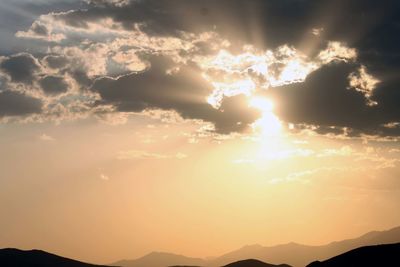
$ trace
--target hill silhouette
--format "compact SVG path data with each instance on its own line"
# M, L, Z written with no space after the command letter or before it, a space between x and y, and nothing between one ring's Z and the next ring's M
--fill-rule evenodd
M399 260L400 256L395 257L392 255L400 255L400 226L387 231L377 231L371 232L357 238L342 241L334 242L324 246L310 246L293 243L268 247L258 245L246 246L240 249L212 259L193 258L170 253L157 252L153 252L135 260L123 260L110 265L125 267L163 267L167 266L184 267L197 267L195 266L212 267L222 266L231 267L259 267L278 266L285 267L289 266L298 267L303 267L309 264L308 267L361 266L373 266L363 264L363 259L370 263L377 259L389 260L393 262L397 259L397 265L385 265L379 264L375 266L400 266ZM9 249L0 249L0 266L16 267L102 267L99 265L95 265L70 259L39 250L32 250L26 251L8 248ZM345 265L345 262L351 262L351 265ZM360 262L364 265L353 265ZM282 263L286 263L290 265L278 265ZM380 245L382 244L394 244L392 245Z
M103 265L95 265L82 262L70 259L53 254L44 251L38 250L31 250L25 251L17 249L11 248L4 249L0 249L0 266L9 267L107 267Z
M269 247L258 245L254 245L246 246L218 257L208 260L197 258L192 258L169 253L154 252L135 260L126 260L117 262L112 264L125 267L140 267L144 266L149 267L182 266L200 266L215 267L224 266L234 262L238 262L244 259L254 259L272 264L278 264L285 263L295 267L303 267L312 262L317 260L322 261L351 250L360 247L382 244L396 243L400 242L400 226L386 231L374 231L353 239L333 242L326 245L318 246L311 246L295 243L291 243Z
M270 264L257 260L253 259L249 259L247 260L243 260L226 265L223 267L292 267L290 266L285 264L277 265Z
M337 256L322 262L316 261L306 266L309 267L371 267L400 266L400 243L392 244L373 246L364 247L358 248Z
M113 265L127 267L155 267L176 266L206 266L206 261L202 259L198 258L192 258L180 255L170 253L158 252L153 252L144 256L135 260L124 260L111 264Z
M209 262L207 266L223 266L232 262L239 261L243 259L258 259L258 260L275 264L286 263L294 267L303 267L313 261L318 260L322 261L356 248L361 247L375 245L396 243L400 242L400 226L386 231L376 231L370 232L357 238L334 242L320 246L311 246L295 243L291 243L280 245L267 247L259 245L246 246L240 249L221 256Z

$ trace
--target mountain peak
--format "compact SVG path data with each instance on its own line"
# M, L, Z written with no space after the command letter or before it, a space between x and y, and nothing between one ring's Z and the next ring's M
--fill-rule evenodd
M141 267L145 266L148 267L171 266L205 266L205 260L198 258L193 258L171 253L165 252L154 251L140 258L133 260L125 260L114 263L113 265L128 267Z
M243 260L228 264L223 267L291 267L291 266L284 264L280 265L276 265L270 264L254 259L246 259L248 260Z

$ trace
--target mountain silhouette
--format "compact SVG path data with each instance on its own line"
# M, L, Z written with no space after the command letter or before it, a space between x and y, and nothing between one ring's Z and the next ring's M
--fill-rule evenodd
M277 265L270 264L257 260L253 259L249 259L247 260L243 260L226 265L223 267L292 267L290 266L285 264Z
M375 245L396 243L400 242L400 227L398 227L385 231L376 231L370 232L357 238L340 241L320 246L311 246L294 243L280 245L268 247L257 245L246 246L238 250L228 253L208 262L207 266L223 266L228 264L231 262L239 261L243 259L254 259L275 264L286 263L294 267L304 267L309 263L316 260L322 261L356 248L361 247Z
M154 252L135 260L125 260L114 263L113 266L132 267L164 267L168 266L183 267L197 267L195 266L212 267L222 266L231 267L260 267L277 266L286 267L290 266L297 267L303 267L309 264L309 267L360 266L373 266L364 264L364 262L373 264L377 260L389 260L393 262L397 261L396 265L387 265L377 264L374 266L400 266L399 260L400 256L395 257L400 254L400 226L387 231L377 231L371 232L357 238L335 242L322 246L310 246L293 243L268 247L257 245L246 246L240 249L212 259L193 258L170 253ZM70 259L39 250L32 250L26 251L9 248L7 249L0 249L0 266L14 267L102 267L99 265L95 265ZM290 265L278 265L282 263L286 263Z
M400 243L395 244L391 244L374 246L370 246L358 248L337 256L322 262L316 261L306 266L309 267L377 267L375 266L384 267L395 267L400 266Z
M105 267L107 266L95 265L81 262L63 257L39 250L33 250L25 251L17 249L11 248L4 249L0 249L0 266L9 267Z
M157 252L153 252L144 256L135 260L124 260L113 263L113 265L127 267L155 267L176 266L206 266L206 261L202 259L198 258L192 258L180 255L169 253Z
M291 243L280 245L267 247L259 245L250 245L215 258L206 260L205 259L185 257L185 256L168 253L156 252L151 253L141 258L134 260L126 260L117 262L112 265L127 267L154 267L177 266L197 266L214 267L225 266L233 262L239 262L245 259L254 259L276 265L284 263L294 267L303 267L316 260L323 261L356 248L361 247L375 245L396 243L400 242L400 227L385 231L376 231L370 232L357 238L334 242L326 245L318 246L311 246L295 243Z

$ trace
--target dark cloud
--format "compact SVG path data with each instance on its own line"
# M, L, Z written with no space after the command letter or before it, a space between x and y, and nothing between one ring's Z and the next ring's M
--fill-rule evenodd
M265 47L297 42L301 40L304 36L313 26L313 12L319 5L317 1L307 0L266 1L262 0L222 0L218 1L210 0L199 1L195 0L148 0L144 1L130 1L130 4L122 7L109 3L113 1L94 1L92 8L60 14L55 16L58 20L64 21L70 26L84 28L88 28L88 22L93 22L105 18L113 18L114 22L119 22L127 29L132 29L136 23L143 31L151 35L179 35L180 31L192 32L215 31L240 44L249 43Z
M64 79L63 77L55 76L50 76L52 75L39 79L39 83L42 89L46 94L53 95L64 93L68 90L68 84Z
M42 109L42 103L40 99L34 98L17 92L9 91L2 91L0 94L0 117L9 116L18 116L36 113L40 113Z
M400 29L399 25L400 21L400 2L396 0L377 1L373 0L358 0L346 1L343 0L339 1L330 1L330 5L325 5L332 10L324 12L323 23L325 28L323 36L327 39L346 42L348 45L357 49L359 56L359 60L373 71L381 71L385 72L388 68L399 67L399 62Z
M266 94L277 102L276 114L285 121L298 124L309 124L319 126L323 133L338 133L339 129L344 127L352 129L354 136L363 133L369 134L392 135L396 133L396 130L383 127L383 125L391 122L400 121L400 95L397 84L393 88L384 84L380 84L372 98L378 102L378 105L370 106L366 104L366 100L363 94L350 87L349 82L349 76L360 67L356 64L351 64L335 62L325 66L310 74L304 82L273 88L269 90Z
M312 52L317 52L319 48L323 47L326 41L336 40L345 42L349 45L358 49L363 60L383 66L389 64L398 65L398 49L400 42L399 26L400 18L400 2L396 0L377 1L373 0L218 0L147 0L145 1L131 1L129 5L121 7L107 3L121 1L91 1L97 4L88 9L61 14L56 17L71 26L86 28L88 22L110 17L124 25L128 29L132 29L135 24L150 35L177 35L181 31L193 32L208 31L216 31L234 41L234 45L248 43L264 48L272 48L285 44L293 45L307 50L307 45L315 46ZM312 28L322 28L321 36L317 37L312 34Z
M44 60L49 67L55 69L60 69L64 67L68 64L68 60L65 56L55 55L49 55L44 58Z
M208 120L214 123L217 132L221 133L242 132L248 129L249 125L255 122L261 115L259 110L252 108L248 108L248 102L247 98L243 95L238 95L231 97L225 97L222 101L221 106L217 112L212 113Z
M34 22L31 27L32 32L33 32L38 35L42 36L46 36L50 33L49 32L47 28L46 25L44 25L38 22Z
M117 79L109 78L102 78L97 80L93 85L92 89L100 94L101 98L100 104L113 104L119 111L132 112L139 112L148 109L152 109L173 110L179 113L184 119L197 119L214 123L217 131L221 133L227 133L241 131L245 129L253 122L257 119L260 114L255 110L248 107L247 101L244 96L238 96L224 99L220 109L216 109L209 104L206 100L207 96L211 94L213 87L201 75L200 69L192 64L184 65L180 66L178 70L172 70L173 65L172 62L165 58L156 57L151 59L151 68L141 73L136 73L124 76Z
M279 117L287 121L295 123L303 123L319 125L326 125L345 126L354 125L354 123L362 123L358 120L367 110L363 94L354 90L348 90L349 84L348 77L357 67L344 63L335 63L323 67L309 75L304 83L299 83L273 88L268 93L278 104L276 111Z
M35 78L35 74L40 68L40 67L36 59L32 55L25 53L21 53L16 55L11 56L0 63L0 69L6 73L10 76L13 82L20 82L28 84L31 84Z

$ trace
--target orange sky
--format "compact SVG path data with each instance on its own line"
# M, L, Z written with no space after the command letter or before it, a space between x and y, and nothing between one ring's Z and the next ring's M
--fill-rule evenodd
M179 123L172 125L132 117L132 122L125 125L112 126L86 121L64 125L12 125L1 129L1 196L0 209L5 215L0 223L2 230L1 245L24 248L39 248L87 261L102 263L110 262L123 258L135 258L154 250L172 252L201 257L218 255L248 244L271 245L294 241L307 244L322 244L359 235L374 229L385 229L397 225L400 219L398 214L399 200L396 163L398 159L397 143L356 140L341 140L304 134L287 136L283 133L268 140L252 140L245 136L224 140L207 137L193 137L200 126L189 123Z
M341 1L320 0L296 1L234 0L174 1L148 0L144 1L114 0L17 1L1 0L0 8L0 247L34 248L89 262L107 263L140 257L152 251L163 251L198 257L216 256L250 244L273 245L291 242L315 245L358 236L370 231L387 229L400 225L400 142L398 55L400 18L391 6L395 1Z

